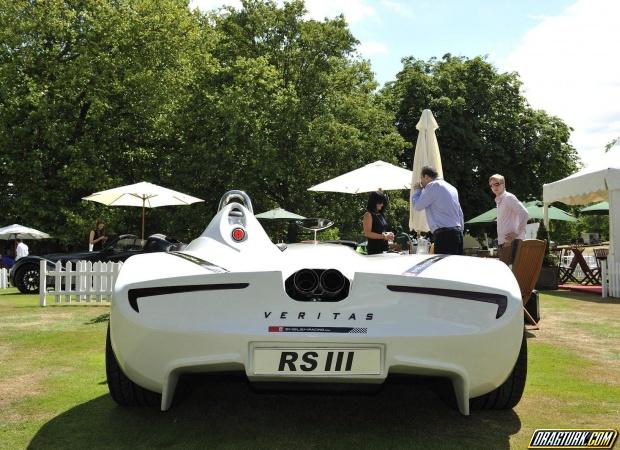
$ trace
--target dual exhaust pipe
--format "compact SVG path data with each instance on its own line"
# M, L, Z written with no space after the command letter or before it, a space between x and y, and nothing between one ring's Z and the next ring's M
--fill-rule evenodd
M293 275L293 286L297 295L304 298L317 297L322 297L332 299L340 295L348 284L347 280L341 272L335 269L320 270L308 269L301 269Z

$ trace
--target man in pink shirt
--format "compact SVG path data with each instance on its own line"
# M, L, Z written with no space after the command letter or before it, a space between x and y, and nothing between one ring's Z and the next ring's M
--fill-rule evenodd
M489 184L495 196L495 201L497 205L497 216L498 254L500 259L507 264L511 263L514 251L513 244L514 240L523 240L525 237L526 225L529 218L528 212L520 201L511 193L505 191L505 180L503 176L499 174L494 174L489 179Z

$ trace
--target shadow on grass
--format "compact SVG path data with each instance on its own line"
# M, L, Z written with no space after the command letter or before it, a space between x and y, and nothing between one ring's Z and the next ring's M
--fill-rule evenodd
M534 331L538 331L538 330L531 328L533 329L525 329L524 333L527 340L528 339L536 339L538 335L534 334Z
M108 322L110 314L109 313L105 313L98 316L92 319L85 323L87 325L96 324L106 322Z
M589 302L603 304L607 304L620 305L620 299L612 297L603 298L597 294L583 293L571 292L563 290L553 290L549 291L539 291L544 295L556 298L559 298L567 300L573 300Z
M1 291L0 289L0 296L11 296L18 295L15 292L11 291L7 291L6 289L2 289Z
M509 449L509 437L518 432L521 426L520 418L512 411L474 412L467 418L448 407L436 397L426 383L388 383L379 393L256 393L244 382L237 379L201 379L199 384L177 405L166 413L144 408L123 408L116 405L109 395L102 396L68 410L43 425L31 441L29 448L151 448L155 447L178 448L351 448L476 448Z

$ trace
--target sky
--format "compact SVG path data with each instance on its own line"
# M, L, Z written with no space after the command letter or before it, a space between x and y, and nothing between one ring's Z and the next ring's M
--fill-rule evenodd
M518 72L524 85L522 93L533 108L542 109L561 118L572 128L571 143L578 151L584 163L597 159L608 142L620 136L620 0L328 0L306 0L307 17L319 20L343 14L353 34L360 42L357 50L361 57L369 60L380 84L393 80L402 67L401 58L411 56L421 59L440 58L446 53L467 57L484 56L501 72ZM228 5L241 8L240 0L192 0L190 6L206 10Z

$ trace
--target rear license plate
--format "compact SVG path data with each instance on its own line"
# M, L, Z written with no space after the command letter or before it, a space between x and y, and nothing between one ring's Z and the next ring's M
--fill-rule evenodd
M253 356L253 368L254 374L267 375L295 375L299 376L342 375L377 375L381 373L381 350L377 348L324 348L320 349L304 348L255 348Z

